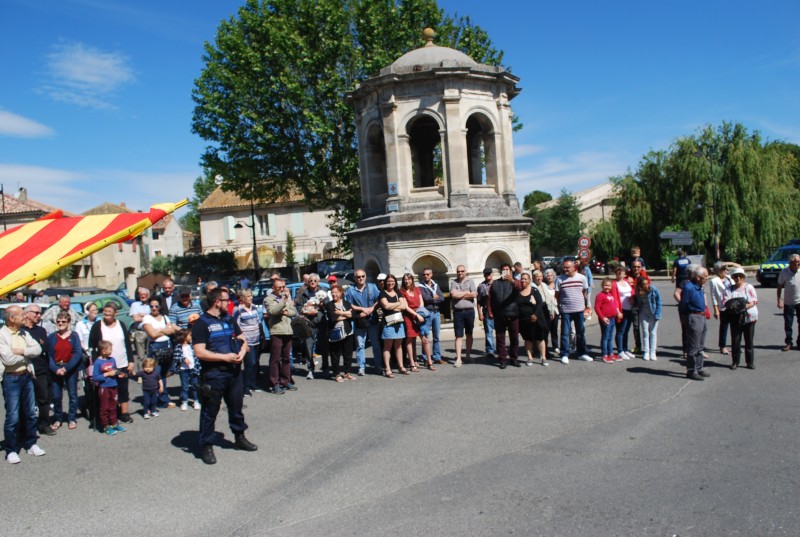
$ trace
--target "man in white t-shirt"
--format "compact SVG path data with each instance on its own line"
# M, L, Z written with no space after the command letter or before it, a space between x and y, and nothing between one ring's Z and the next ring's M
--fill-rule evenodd
M780 272L777 283L777 307L783 310L785 337L785 345L782 350L787 351L791 350L793 337L792 330L793 321L796 315L798 319L798 334L797 347L800 348L800 269L800 254L792 254L789 259L789 266ZM783 289L786 288L785 300L781 297Z

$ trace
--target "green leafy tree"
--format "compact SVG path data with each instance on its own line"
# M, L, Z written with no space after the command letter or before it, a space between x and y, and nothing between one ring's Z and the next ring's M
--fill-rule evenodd
M157 256L151 260L150 265L152 272L156 273L165 274L170 274L171 272L173 263L171 258L166 256Z
M552 195L543 191L535 190L525 195L523 203L523 213L527 215L539 204L552 200Z
M285 262L285 266L292 266L296 264L296 260L294 254L295 243L293 235L287 231L286 236Z
M623 245L641 245L645 259L661 259L668 244L658 241L658 234L665 229L684 229L691 232L700 252L714 258L714 213L719 231L722 258L743 261L762 258L775 246L794 237L800 225L800 217L795 209L800 201L798 147L782 142L764 142L758 132L749 133L742 124L725 122L715 128L707 126L692 136L677 139L667 151L652 151L643 157L636 170L612 179L619 194L618 205L613 217Z
M237 192L242 198L270 202L296 192L302 195L310 209L324 208L336 210L332 230L343 243L359 214L361 203L354 112L343 97L361 81L379 71L407 51L421 46L421 30L429 25L438 31L437 44L456 47L481 62L498 66L503 54L494 48L485 31L473 25L469 19L446 16L433 0L247 0L234 17L220 23L214 43L205 43L204 67L196 82L192 95L195 105L191 130L209 143L202 157L205 168L226 177L223 188Z
M555 254L570 254L577 251L577 242L580 237L583 226L580 220L580 211L575 197L563 189L556 203L553 207L541 210L533 209L529 215L534 220L530 232L531 250L539 252L545 251Z
M589 231L589 235L592 241L591 251L593 255L599 259L607 262L620 255L622 245L619 233L613 222L609 220L604 220L595 223Z
M193 187L194 191L194 195L191 199L188 205L188 211L179 219L182 229L196 234L200 234L200 228L199 207L203 202L217 187L214 177L210 170L206 170L204 176L200 176L195 179Z

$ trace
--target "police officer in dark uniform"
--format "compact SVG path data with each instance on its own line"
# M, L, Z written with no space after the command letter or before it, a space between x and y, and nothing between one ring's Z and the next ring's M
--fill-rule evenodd
M223 398L228 410L229 425L235 437L235 448L246 451L257 451L257 446L248 441L243 432L247 429L243 413L243 401L244 393L241 363L247 351L247 345L238 327L227 314L228 292L220 288L210 290L207 296L209 307L192 326L193 349L201 364L201 382L200 395L201 403L199 441L202 461L207 464L216 464L212 443L215 433L215 422Z

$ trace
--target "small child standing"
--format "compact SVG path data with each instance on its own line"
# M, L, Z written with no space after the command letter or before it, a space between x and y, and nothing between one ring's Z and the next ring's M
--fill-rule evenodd
M184 411L188 410L189 402L190 397L193 401L193 409L200 410L201 406L199 402L198 393L200 370L200 364L193 351L191 330L180 330L175 336L178 343L175 345L174 356L174 368L178 370L181 381L181 391L180 395L181 403L180 410Z
M148 419L159 415L156 405L159 393L163 393L163 383L161 377L160 367L156 365L156 360L152 358L145 358L142 364L142 371L135 374L134 377L142 379L143 405L143 411L144 419Z
M597 295L595 301L595 308L601 330L601 343L602 361L605 363L612 363L621 359L613 354L613 347L616 323L618 318L622 316L618 303L612 293L613 279L609 278L605 278L602 283L602 289Z
M118 386L116 378L119 374L112 353L113 348L111 342L103 340L98 343L98 349L100 356L94 363L93 374L92 378L98 388L99 410L99 419L101 428L105 434L112 436L118 433L127 430L117 422L117 400Z

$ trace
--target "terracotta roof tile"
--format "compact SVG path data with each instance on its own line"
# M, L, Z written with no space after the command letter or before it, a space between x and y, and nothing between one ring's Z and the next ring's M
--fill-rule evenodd
M199 211L216 209L240 207L250 207L250 201L240 197L234 192L224 192L221 187L217 187L199 206ZM295 193L286 198L275 201L271 203L267 202L256 202L256 206L263 207L299 203L305 201L303 196Z
M82 213L83 216L110 214L117 214L134 213L139 212L130 209L123 204L117 205L109 202L105 202Z
M11 214L42 213L36 217L54 212L61 209L30 199L30 198L25 201L21 201L15 196L3 193L5 209L5 213L11 215ZM76 214L61 210L65 216L76 216Z

